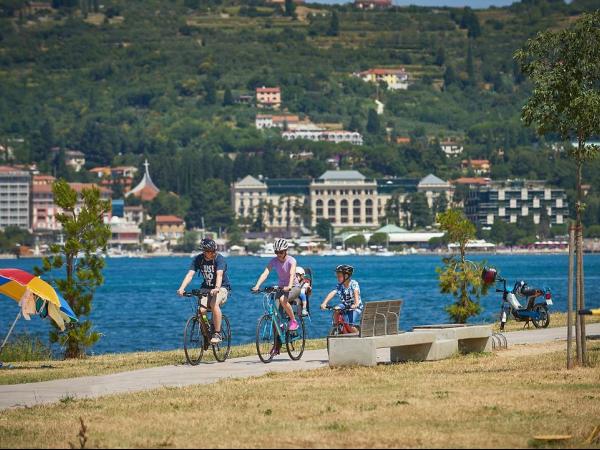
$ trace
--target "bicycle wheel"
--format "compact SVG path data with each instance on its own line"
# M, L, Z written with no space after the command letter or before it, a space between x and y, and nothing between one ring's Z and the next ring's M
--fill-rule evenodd
M540 318L537 320L532 319L533 324L537 328L547 328L550 323L550 315L546 306L542 305L538 305L534 307L534 311L538 312Z
M305 346L306 334L304 320L300 319L298 322L299 326L298 330L294 331L286 331L286 346L288 354L292 360L296 361L300 360L304 352Z
M205 345L204 338L197 316L192 316L186 324L184 335L184 350L186 358L189 364L195 366L201 362L203 356Z
M216 345L212 345L213 352L216 360L219 362L225 362L230 355L231 347L231 330L229 321L227 316L223 314L221 328L222 342Z
M278 334L274 328L274 324L270 315L264 315L258 321L256 333L256 346L258 355L261 361L266 364L271 362L274 356L272 351L277 344L279 338Z

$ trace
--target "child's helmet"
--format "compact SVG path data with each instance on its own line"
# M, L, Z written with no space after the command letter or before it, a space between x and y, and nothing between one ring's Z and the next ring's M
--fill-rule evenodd
M296 269L296 275L300 275L305 276L305 270L301 267L297 266Z
M352 276L353 274L354 269L353 267L349 265L344 264L342 265L338 265L336 268L335 272L337 273L341 273L348 277L348 278Z

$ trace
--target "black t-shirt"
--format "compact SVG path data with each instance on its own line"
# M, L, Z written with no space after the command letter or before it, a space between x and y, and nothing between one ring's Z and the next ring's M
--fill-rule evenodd
M216 285L217 271L222 270L223 274L222 287L226 288L230 291L231 287L227 273L227 264L225 258L220 254L216 255L215 259L211 260L205 259L204 255L202 253L193 259L189 269L200 274L203 278L202 288L207 289L213 289Z

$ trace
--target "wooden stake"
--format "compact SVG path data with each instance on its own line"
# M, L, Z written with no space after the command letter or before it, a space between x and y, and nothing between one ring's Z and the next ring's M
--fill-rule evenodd
M581 300L581 309L585 309L585 288L584 267L584 263L583 259L584 255L584 244L583 237L584 233L583 224L579 231L579 247L581 250L581 254L578 259L580 281L581 285L581 292L580 296ZM587 365L587 346L586 323L586 319L584 315L577 315L580 321L581 339L582 365Z
M573 356L572 352L573 336L573 285L575 250L575 229L571 223L569 230L569 262L568 285L568 305L567 328L567 369L573 369Z
M580 262L582 250L580 246L579 233L580 229L578 226L576 229L576 252L577 260L576 283L576 307L577 311L581 310L581 283L582 281L580 267ZM582 341L581 324L580 316L578 314L575 321L576 329L576 339L577 357L577 361L579 365L583 365Z

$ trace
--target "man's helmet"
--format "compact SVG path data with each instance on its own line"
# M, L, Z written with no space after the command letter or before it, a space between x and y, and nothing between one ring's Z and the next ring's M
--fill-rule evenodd
M346 279L351 277L353 274L354 269L352 266L343 264L344 265L338 265L336 268L335 272L344 274L346 277Z
M215 241L212 239L206 238L201 241L201 247L202 251L216 251L217 249L217 245Z
M287 240L280 238L279 238L275 240L274 245L274 251L276 252L287 251L289 247L289 244Z
M297 266L296 271L297 276L298 274L304 276L306 275L305 270L301 267Z

